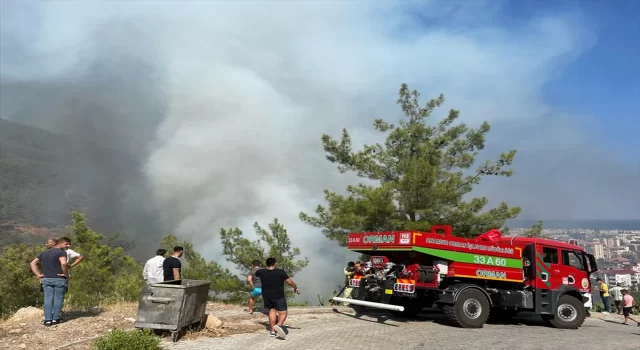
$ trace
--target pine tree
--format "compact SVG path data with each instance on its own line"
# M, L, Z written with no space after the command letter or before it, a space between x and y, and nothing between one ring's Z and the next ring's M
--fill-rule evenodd
M273 222L268 225L269 230L261 227L258 223L254 223L254 228L258 237L258 240L250 240L244 236L243 232L237 228L221 230L221 235L223 246L223 253L229 262L233 263L237 269L245 274L249 272L251 264L254 260L259 260L263 265L268 257L274 257L277 261L277 266L286 271L289 276L292 277L306 267L309 263L309 259L305 257L299 258L301 252L299 248L291 247L291 242L286 229L276 218Z
M373 124L376 130L386 135L385 142L365 146L354 152L349 132L344 128L339 142L328 135L322 135L322 143L328 160L336 165L341 173L354 172L367 182L348 186L346 195L324 190L327 206L318 205L314 217L301 211L300 218L306 223L322 229L325 236L344 245L347 232L361 231L429 230L431 225L452 224L454 234L461 236L472 236L493 228L501 228L508 219L515 218L522 210L518 207L510 207L504 202L489 210L482 212L489 200L484 197L463 199L483 177L490 176L510 177L513 172L510 167L517 151L511 150L502 154L497 160L484 162L473 172L469 173L479 152L484 148L486 135L491 128L486 121L474 130L463 123L453 124L459 118L459 111L451 109L446 117L438 122L431 122L431 113L444 103L444 96L429 100L424 106L420 105L419 94L416 90L410 91L407 84L402 84L397 101L405 116L397 126L381 119L376 119Z

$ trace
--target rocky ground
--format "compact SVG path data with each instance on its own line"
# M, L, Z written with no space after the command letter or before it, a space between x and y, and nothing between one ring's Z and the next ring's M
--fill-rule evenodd
M72 350L89 349L93 338L106 334L113 329L134 329L135 316L137 311L137 304L119 304L100 310L94 310L86 312L70 311L64 313L63 318L67 321L59 325L51 327L41 326L42 310L31 307L22 309L13 316L7 320L0 322L0 349L65 349ZM199 332L187 332L182 338L186 340L201 337L221 337L233 334L254 332L263 328L264 315L257 313L253 315L246 314L240 306L218 303L210 303L207 308L207 313L215 316L209 319L210 328Z

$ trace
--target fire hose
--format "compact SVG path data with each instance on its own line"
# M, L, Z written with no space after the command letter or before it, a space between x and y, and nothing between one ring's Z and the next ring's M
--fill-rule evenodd
M332 297L329 301L333 305L337 304L334 302L334 298L338 297L341 295L348 285L346 284L345 284L338 294L336 294L333 299Z
M352 304L361 306L365 306L382 309L396 311L400 311L400 312L404 311L404 306L395 305L380 303L365 301L354 299L349 299L333 297L334 302L335 301Z

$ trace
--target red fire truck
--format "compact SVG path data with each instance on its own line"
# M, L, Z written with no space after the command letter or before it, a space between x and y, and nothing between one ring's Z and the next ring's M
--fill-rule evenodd
M585 302L591 290L590 274L597 271L596 261L593 255L587 253L579 246L549 239L520 237L503 237L498 230L492 230L472 239L452 236L451 226L433 226L430 232L405 231L350 233L348 237L348 249L370 256L370 260L358 268L349 283L353 290L353 299L334 298L333 301L389 310L393 313L408 316L416 315L426 307L440 307L454 324L466 328L480 328L491 318L497 321L513 318L520 310L537 313L548 323L556 328L577 329L582 325L586 317Z

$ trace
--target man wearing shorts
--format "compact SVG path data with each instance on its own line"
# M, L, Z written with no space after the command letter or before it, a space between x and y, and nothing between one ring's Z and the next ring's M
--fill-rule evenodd
M255 302L256 298L260 297L262 294L262 284L260 278L255 276L255 272L262 269L261 264L259 260L254 260L250 271L247 277L247 279L251 289L250 296L248 303L248 307L247 311L251 314L253 314Z
M266 268L255 271L255 276L260 278L262 286L262 295L265 308L269 310L269 323L271 331L269 335L273 337L277 336L283 339L286 337L286 333L283 331L282 326L287 316L287 305L285 296L283 283L286 283L292 287L295 293L300 294L300 290L284 270L276 268L276 258L268 258L266 261ZM277 325L276 322L276 311L277 313Z
M628 325L627 320L631 320L637 323L637 326L640 327L640 322L639 322L632 318L630 316L633 307L634 297L629 294L627 289L625 288L621 291L623 296L622 301L622 311L624 318L624 325Z

